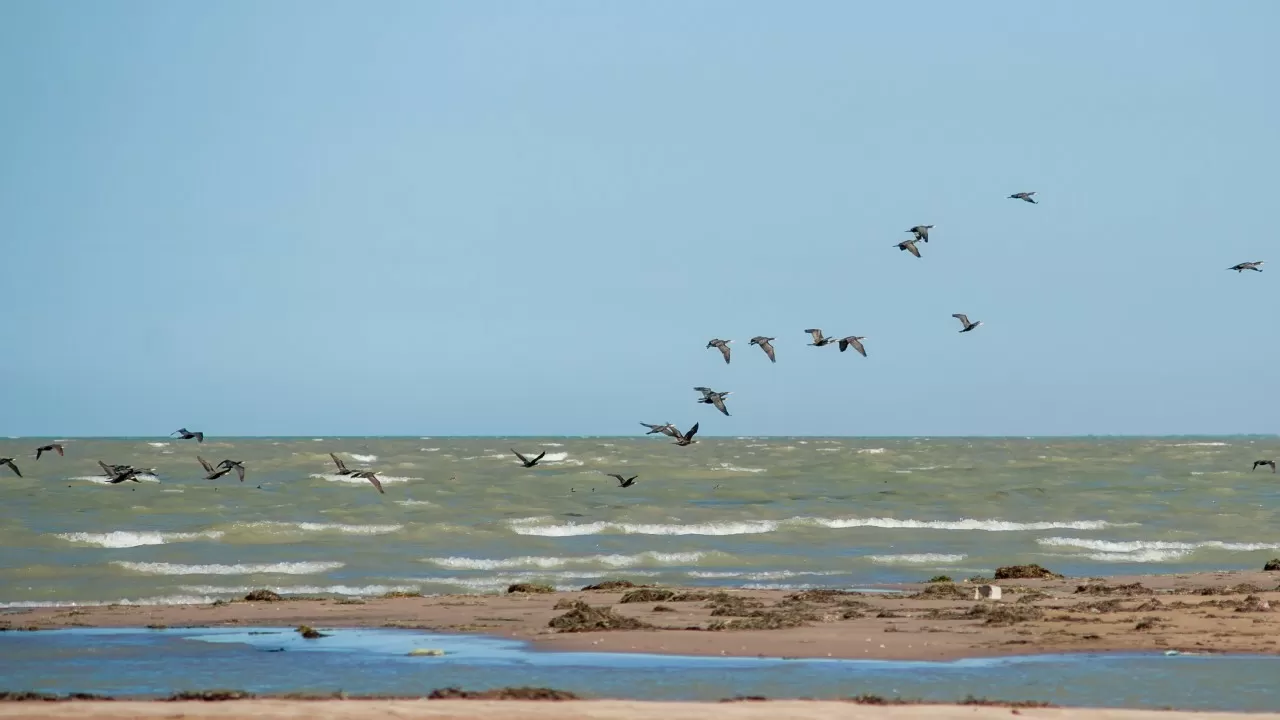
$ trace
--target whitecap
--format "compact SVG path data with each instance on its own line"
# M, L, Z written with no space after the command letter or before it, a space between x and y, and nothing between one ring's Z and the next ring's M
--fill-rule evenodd
M264 528L275 528L287 530L296 530L316 532L335 532L354 535L370 535L391 533L403 529L404 525L396 524L372 525L358 525L335 523L258 521L260 522L237 524L241 527Z
M203 596L177 595L179 596L165 596L137 599L124 599L108 601L21 601L0 603L0 608L50 608L73 607L99 607L111 605L145 606L150 605L183 605L212 604L216 599L212 597Z
M179 588L184 591L209 595L243 595L257 589L268 589L281 595L310 595L327 594L353 596L375 596L393 592L416 592L420 588L416 585L395 585L375 584L360 586L337 585L317 586L278 586L257 584L252 586L183 585Z
M767 472L767 469L759 468L747 468L734 466L729 463L721 462L719 466L710 468L713 471L736 472L758 473Z
M559 443L543 443L539 446L544 447L563 447L563 444Z
M927 529L950 530L974 530L996 532L1059 529L1091 530L1112 527L1110 522L1091 520L1051 522L1020 522L997 520L964 519L951 521L943 520L925 521L908 519L904 520L889 518L857 518L835 519L813 518L792 518L789 522L804 524L812 524L837 529L860 527L872 527L886 529Z
M343 567L346 563L338 562L279 562L275 563L217 564L195 565L159 562L147 562L113 561L112 564L126 569L149 574L168 575L238 575L261 574L285 574L294 575L323 573Z
M435 504L431 502L422 500L414 500L411 499L407 500L401 500L393 501L397 504L404 506L430 506Z
M598 522L578 524L574 523L541 526L526 522L509 523L516 534L555 537L593 535L611 531L623 534L665 535L703 535L716 536L766 533L777 529L778 523L774 521L756 521L686 524L646 524L622 523L598 521Z
M367 479L349 476L320 473L313 473L311 477L323 479L332 482L336 482L361 485L370 485ZM377 474L377 476L381 484L400 483L421 478L415 478Z
M190 533L167 533L147 531L114 531L105 533L96 533L80 532L56 534L56 537L70 542L96 545L100 547L113 549L128 548L151 545L159 545L175 542L205 539L217 539L223 537L224 533L220 531L209 531Z
M886 448L863 448L856 450L857 454L882 454L886 452Z
M918 554L904 554L870 555L865 557L872 562L883 564L905 564L944 565L959 562L965 559L967 555L961 554L922 553Z
M171 444L167 442L148 442L147 444L152 447L160 448L167 447Z
M1168 445L1168 447L1225 447L1230 445L1225 442L1190 442L1188 443L1177 443Z
M365 463L367 464L377 462L378 456L373 454L365 455L351 453L347 453L348 457L359 463Z
M1037 543L1043 546L1073 548L1087 551L1084 556L1100 562L1159 562L1181 558L1203 548L1239 552L1250 552L1266 550L1280 550L1280 543L1249 543L1214 541L1177 542L1173 541L1109 541L1061 537L1037 538Z
M572 557L542 556L527 556L491 559L459 557L445 557L427 558L423 561L446 568L484 570L503 569L517 569L533 567L545 569L559 568L571 565L589 565L596 564L614 568L630 567L647 562L662 564L687 564L696 563L707 554L703 552L685 552L667 553L648 551L634 555L623 555L619 554Z

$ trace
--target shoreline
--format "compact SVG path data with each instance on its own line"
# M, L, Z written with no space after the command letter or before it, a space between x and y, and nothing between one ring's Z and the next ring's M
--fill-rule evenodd
M0 630L25 630L97 627L231 627L402 628L442 633L484 635L529 642L530 650L642 653L701 656L942 661L1052 653L1144 652L1280 654L1278 572L1225 571L1190 574L1006 580L992 582L1002 589L1001 600L974 600L973 595L980 583L911 583L882 586L878 593L815 589L798 591L713 588L648 587L474 595L403 596L360 599L324 598L221 602L196 605L118 605L9 608L0 613Z

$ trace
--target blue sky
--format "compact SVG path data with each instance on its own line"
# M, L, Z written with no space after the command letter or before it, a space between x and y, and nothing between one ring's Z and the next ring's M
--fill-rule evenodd
M891 3L645 2L388 2L50 3L31 0L0 3L0 142L0 235L6 279L0 311L0 435L162 435L182 425L221 435L400 434L630 434L643 422L702 423L706 435L1090 434L1276 433L1278 255L1270 215L1280 157L1280 100L1272 88L1280 4L1265 2ZM807 327L865 336L870 358L805 345ZM917 222L936 226L920 261L892 247ZM729 419L696 402L695 384L731 391ZM746 343L756 333L777 337L777 365ZM732 366L703 346L714 336L736 340ZM1235 274L1228 265L1262 258L1271 272ZM954 311L986 322L961 336ZM1038 191L1036 207L1005 197L1021 190Z

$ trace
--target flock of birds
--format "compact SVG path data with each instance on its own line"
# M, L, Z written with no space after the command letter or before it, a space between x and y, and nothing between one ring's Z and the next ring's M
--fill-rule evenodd
M804 329L814 340L808 346L821 347L836 345L842 353L851 347L863 357L868 357L863 341L867 336L826 337L820 328ZM138 483L140 476L155 476L155 469L141 469L126 465L115 465L98 461L109 484L117 484L131 480ZM694 438L701 423L696 423L684 433L672 423L654 424L640 422L649 429L646 435L660 433L670 436L677 446L686 447L697 442ZM214 466L197 454L197 459L205 471L205 479L215 480L235 470L241 482L245 480L246 468L242 461L225 459ZM932 225L916 225L907 230L913 237L893 245L901 250L909 252L917 258L922 258L918 243L928 243ZM337 475L366 479L381 493L386 494L374 470L350 470L336 454L330 453ZM692 389L703 394L698 403L711 405L726 416L730 416L725 400L731 393L700 386ZM770 361L776 363L776 352L773 345L774 337L756 336L749 340L750 345L760 347ZM731 340L713 338L705 347L718 349L727 365L731 362ZM971 321L965 313L953 313L953 317L961 323L960 333L968 333L982 325L982 321ZM171 434L182 440L194 440L203 444L204 432L188 430L184 427ZM56 452L62 457L66 448L58 442L36 448L35 460L39 460L45 453ZM546 451L531 459L518 451L511 449L524 468L533 468L544 458ZM1263 260L1239 263L1226 269L1241 272L1247 270L1262 272ZM1038 205L1035 191L1013 193L1007 197ZM633 486L639 476L624 477L615 473L608 473L624 488ZM0 462L21 478L21 471L12 458L0 458ZM1251 471L1267 465L1275 473L1278 465L1275 460L1256 460Z

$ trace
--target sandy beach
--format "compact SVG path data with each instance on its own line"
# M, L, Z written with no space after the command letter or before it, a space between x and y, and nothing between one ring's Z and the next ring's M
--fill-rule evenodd
M391 597L355 601L334 599L223 602L203 605L97 606L7 610L0 625L11 630L37 630L67 627L226 626L401 627L447 632L487 634L527 640L539 649L705 655L930 660L1028 653L1124 650L1275 654L1279 648L1274 607L1280 601L1279 572L1219 572L1198 574L1000 580L1001 600L974 600L977 583L923 583L884 587L897 593L636 587L572 592L511 592L506 594Z
M1273 717L1277 714L1083 709L1028 708L940 705L877 707L838 702L783 701L778 702L718 704L710 708L705 703L658 703L623 701L532 702L528 701L419 701L415 700L335 701L250 700L230 702L112 702L0 703L0 718L76 718L91 717L101 720L132 718L184 718L188 720L240 718L341 718L353 720L376 720L384 718L426 718L442 720L704 720L711 709L716 717L728 720L833 720L854 717L870 720L980 720L1017 715L1033 720L1169 720L1184 716L1204 720L1239 720Z

